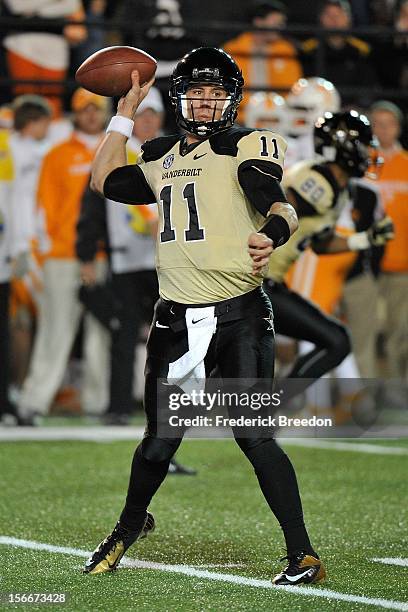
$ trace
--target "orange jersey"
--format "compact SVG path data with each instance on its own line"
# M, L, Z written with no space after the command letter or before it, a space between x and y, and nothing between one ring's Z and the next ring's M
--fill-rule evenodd
M44 159L40 175L38 191L38 201L39 213L42 218L46 237L45 253L45 257L66 258L75 258L76 226L81 206L81 199L90 175L91 165L95 152L78 139L74 133L70 139L51 149Z
M343 253L339 254L317 255L310 249L307 249L289 271L285 280L290 288L318 305L325 313L332 314L342 295L343 291L343 287L349 271L353 265L357 256L354 252Z
M267 47L265 58L251 57L257 52L253 33L245 32L239 36L223 45L224 50L230 54L237 62L242 72L246 86L263 88L270 87L284 95L288 92L296 80L303 76L302 68L297 56L297 50L293 43L288 40L280 39L270 43ZM239 120L243 118L242 112L247 100L245 95L239 109ZM259 72L265 70L265 79ZM262 60L264 63L262 68Z
M385 253L382 262L382 270L386 272L408 272L408 152L404 150L399 150L391 157L387 157L376 182L381 193L383 204L385 211L393 220L395 228L395 238L387 243L385 249Z
M318 305L326 314L332 314L341 298L343 293L343 287L349 272L358 256L357 252L350 252L335 254L317 255L309 248L303 252L301 256L288 272L285 279L290 288ZM336 227L336 233L346 236L354 233L347 228Z

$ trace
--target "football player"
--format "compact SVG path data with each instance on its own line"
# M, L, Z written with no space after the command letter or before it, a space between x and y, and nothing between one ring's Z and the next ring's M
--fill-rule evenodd
M266 128L285 136L287 132L287 109L285 100L280 94L273 92L267 92L257 91L249 96L247 104L245 108L245 127L260 129ZM287 165L287 157L285 157L285 169Z
M288 149L285 162L285 170L298 161L315 157L313 133L316 120L326 112L336 113L340 111L341 101L338 91L332 83L321 77L301 78L294 83L286 99L286 138L288 145Z
M147 509L153 496L165 478L170 460L180 444L184 433L183 427L172 438L159 432L160 411L168 405L169 392L207 374L217 367L223 379L256 379L269 377L273 371L274 339L270 303L262 288L263 271L273 251L288 241L297 226L296 212L287 201L280 185L286 144L278 134L233 126L242 96L243 77L235 61L224 51L214 48L198 48L187 54L177 65L171 79L170 95L178 123L185 134L159 138L144 144L138 165L126 166L126 142L132 131L134 113L152 83L140 88L137 71L132 73L133 87L119 102L117 116L112 119L108 132L95 160L92 183L95 190L113 200L128 203L158 202L161 227L158 237L157 262L160 295L147 344L145 395L146 434L134 454L126 503L116 527L98 547L86 564L84 572L94 574L114 570L128 547L154 529L154 519ZM277 584L316 583L325 577L325 569L311 544L305 527L295 472L290 461L271 435L263 437L253 428L245 438L236 427L234 434L238 444L253 466L263 494L282 528L287 547L288 565L273 581ZM273 390L271 378L267 388Z
M270 260L265 287L272 303L277 333L313 343L314 349L298 357L287 378L317 379L340 364L350 351L350 342L347 330L339 321L325 314L316 306L286 286L285 277L289 269L308 245L317 253L340 253L365 250L372 246L381 246L393 237L393 224L388 216L374 222L368 230L345 236L335 233L336 222L349 197L348 187L352 177L363 177L371 163L377 163L375 142L368 119L353 110L333 114L327 113L317 121L314 134L316 152L326 158L324 162L308 161L296 163L287 173L285 183L287 197L296 210L299 220L299 230L274 255ZM287 397L291 392L289 387Z

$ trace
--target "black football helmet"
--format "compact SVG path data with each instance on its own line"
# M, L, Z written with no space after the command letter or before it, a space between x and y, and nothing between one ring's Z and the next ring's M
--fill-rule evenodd
M220 130L233 124L235 120L238 106L242 98L242 89L244 82L241 71L231 56L221 49L213 47L199 47L188 53L179 61L172 74L169 95L174 108L178 125L187 131L201 137L207 137ZM194 83L199 84L214 84L222 87L226 90L228 95L224 103L221 119L209 121L195 121L191 97L186 96L187 89ZM214 117L217 108L214 108Z
M376 167L379 163L377 139L373 136L369 120L363 115L354 110L336 113L326 113L316 121L314 132L314 150L328 161L336 162L351 177L362 177L371 165Z

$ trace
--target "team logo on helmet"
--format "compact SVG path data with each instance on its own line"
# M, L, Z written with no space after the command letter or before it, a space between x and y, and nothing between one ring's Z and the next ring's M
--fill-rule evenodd
M164 159L163 163L163 167L166 169L170 168L174 162L175 157L174 154L170 154Z
M220 77L220 72L218 68L211 68L207 67L200 70L196 68L195 67L192 71L192 78L194 79L198 79L201 77L207 77L217 79L221 78Z

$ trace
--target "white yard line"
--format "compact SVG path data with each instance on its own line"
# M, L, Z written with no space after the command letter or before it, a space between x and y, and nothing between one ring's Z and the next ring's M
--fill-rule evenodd
M408 455L408 448L392 446L379 445L361 442L347 442L324 439L302 439L280 438L279 442L285 445L289 445L304 447L353 452L384 455Z
M8 427L0 428L0 442L29 441L79 441L108 442L124 440L137 441L143 437L144 427L124 426L109 427L105 426L91 426L77 427L52 426L48 427ZM284 445L351 452L356 452L380 455L408 455L408 448L373 444L365 442L347 442L330 439L302 438L283 437L279 436L277 440ZM201 440L204 438L186 438L190 440ZM218 438L210 438L216 441L224 438Z
M406 558L373 558L372 561L390 565L395 565L403 567L408 567L408 559Z
M0 441L83 441L106 442L125 440L138 440L143 437L144 427L122 426L80 426L74 427L54 426L46 427L8 427L0 428Z
M408 612L408 603L378 598L374 598L349 594L311 586L303 587L289 587L285 586L275 587L271 581L245 577L234 574L225 574L199 569L185 565L171 565L127 558L121 562L122 567L145 569L181 574L196 578L212 580L244 586L284 591L289 594L310 597L320 597L328 599L376 606L380 608L396 610ZM89 558L91 552L75 548L55 546L44 543L5 536L0 536L0 544L33 550L64 554L84 558ZM91 575L83 580L93 580Z

